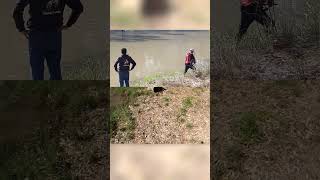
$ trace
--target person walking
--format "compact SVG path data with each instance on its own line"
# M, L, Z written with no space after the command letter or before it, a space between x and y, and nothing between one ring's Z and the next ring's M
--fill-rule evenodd
M128 49L125 48L121 49L122 56L118 58L115 64L114 65L115 71L119 73L119 77L120 87L124 87L124 83L126 86L127 87L129 87L129 71L133 70L135 68L136 64L136 62L128 55L127 54L127 50ZM132 67L130 69L130 66L132 63Z
M185 69L184 74L186 74L189 68L190 69L195 70L194 64L196 64L196 60L194 54L194 49L190 49L187 53L187 54L185 58Z
M243 36L247 31L250 25L255 21L262 25L267 31L269 34L269 29L271 25L275 25L272 19L266 12L265 6L266 6L270 7L274 5L274 1L272 0L240 0L241 10L241 21L238 34L237 35L237 42L240 42Z
M28 39L29 47L29 57L33 80L44 80L44 63L46 61L50 76L50 80L62 80L61 67L62 32L62 30L65 30L69 28L76 22L83 10L83 6L80 0L18 0L14 9L13 16L17 30ZM65 25L63 21L63 13L66 5L72 9L72 13ZM24 10L29 5L29 10L30 18L27 23L27 30L23 16Z

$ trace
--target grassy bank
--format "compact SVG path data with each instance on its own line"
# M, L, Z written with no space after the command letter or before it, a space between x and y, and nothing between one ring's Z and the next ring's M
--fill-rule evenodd
M108 142L106 135L107 129L107 99L107 85L102 81L61 81L57 82L41 81L37 82L21 81L5 81L0 85L1 97L0 104L2 123L1 133L3 134L0 139L1 146L0 151L0 179L92 179L107 178L106 164L108 160L106 149Z
M319 117L320 99L319 101L320 94L318 90L320 87L319 81L214 81L213 96L213 113L214 119L211 133L212 153L212 179L258 179L262 177L269 179L309 179L317 179L319 172L317 168L319 164L316 153L320 148L318 139L320 130Z
M109 79L109 63L107 63L107 59L105 57L99 59L91 57L87 57L81 60L80 59L80 63L71 67L66 67L63 72L63 78L67 80L105 80Z
M147 88L111 88L111 112L110 135L112 143L119 143L152 144L161 144L166 143L170 144L183 143L192 143L197 144L204 143L208 143L209 139L209 88L172 87L161 93L155 93L151 90Z
M211 49L212 55L211 74L214 79L272 79L276 80L283 79L303 79L307 78L311 79L319 77L320 73L318 70L320 65L316 58L319 54L320 30L320 14L318 10L320 7L320 2L315 0L308 0L304 9L303 17L295 17L294 15L286 14L283 9L275 9L277 13L276 18L276 27L271 35L267 35L262 27L255 23L251 26L241 43L237 45L236 40L237 28L223 32L219 32L213 31L211 37L212 46Z
M209 87L210 83L210 67L209 62L201 62L197 64L196 65L196 70L194 71L190 69L188 71L185 76L182 72L157 73L149 76L144 77L143 79L134 81L131 85L138 87L159 87L164 86L179 87L183 86L184 87Z
M110 108L111 112L110 119L110 131L111 143L123 143L128 142L134 138L134 131L136 127L136 120L133 115L130 109L130 106L134 105L137 97L146 95L147 96L152 95L151 91L150 91L145 88L111 88L110 91L111 101Z

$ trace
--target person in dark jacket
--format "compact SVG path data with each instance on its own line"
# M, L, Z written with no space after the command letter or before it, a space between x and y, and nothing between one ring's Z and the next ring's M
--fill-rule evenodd
M136 64L136 62L128 55L127 54L127 49L125 48L124 47L121 51L122 55L123 56L119 57L114 65L115 71L117 71L119 73L119 77L120 87L124 87L124 84L126 84L126 87L129 87L129 71L133 70L135 68ZM132 64L132 66L130 69L130 64Z
M189 68L190 69L195 70L194 64L196 64L196 60L194 56L194 49L190 49L186 56L185 61L185 69L184 74L186 74Z
M265 9L264 8L265 4L266 5L270 7L274 5L274 1L272 0L240 0L241 8L241 21L239 31L237 37L237 41L240 42L243 36L247 31L250 25L255 21L256 21L263 26L264 26L268 33L268 31L271 25L275 25L271 17L267 14Z
M83 6L80 0L18 0L13 13L13 17L18 31L24 35L29 40L29 56L33 80L44 80L44 63L46 59L48 69L50 74L50 80L62 80L61 69L61 65L62 33L61 31L69 28L76 22L83 10ZM71 15L66 23L63 22L63 14L65 6L66 5L72 9ZM25 22L23 17L24 9L29 5L29 10L30 18L27 23L27 29L25 26Z

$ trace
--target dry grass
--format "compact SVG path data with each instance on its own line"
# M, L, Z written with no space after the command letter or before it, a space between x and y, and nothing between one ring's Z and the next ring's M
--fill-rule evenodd
M121 116L117 113L117 108L113 108L111 114L118 115L114 118L118 127L119 127L123 124L127 127L121 130L118 128L114 130L111 142L120 143L157 144L170 143L168 144L183 143L188 143L192 144L199 143L209 143L209 88L180 88L176 87L174 88L169 88L161 94L145 94L134 98L128 103L122 99L125 108L128 116ZM131 123L135 128L127 128ZM131 121L124 121L124 119L128 119ZM131 136L127 136L128 132ZM111 101L115 100L113 97Z
M320 167L317 153L320 149L319 143L320 131L320 126L319 122L320 114L318 110L320 109L319 97L320 81L223 81L214 81L213 105L213 127L211 136L212 150L212 179L319 179L320 175L317 167Z
M263 28L253 24L240 44L236 45L235 37L236 35L236 30L226 31L222 33L214 31L211 36L212 48L211 46L212 56L211 71L212 79L255 79L260 80L315 79L319 79L320 75L320 62L317 57L319 56L320 28L319 20L320 14L318 10L320 6L319 1L313 0L308 0L303 13L304 17L299 19L289 14L283 13L284 9L276 9L280 12L277 16L276 32L269 36L265 34Z
M170 73L164 74L166 73L160 73L150 76L145 77L143 80L138 80L134 82L133 81L133 86L138 87L159 87L163 86L168 87L190 87L194 88L201 87L209 87L210 85L210 67L209 62L202 62L196 64L196 70L194 71L190 69L184 76L183 72Z
M0 141L1 145L0 152L0 179L104 179L109 176L107 171L108 155L108 150L106 151L108 145L107 132L107 115L108 88L104 81L84 81L80 82L76 81L62 81L56 82L50 81L5 81L0 84L0 114L2 118L0 129L1 135Z

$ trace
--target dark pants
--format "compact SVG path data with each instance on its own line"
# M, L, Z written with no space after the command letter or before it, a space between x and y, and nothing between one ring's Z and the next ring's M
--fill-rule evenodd
M190 69L195 70L195 67L191 64L185 64L185 69L184 73L188 73L186 72Z
M61 31L45 32L35 31L30 31L29 38L29 50L30 62L32 73L33 80L44 80L44 63L46 59L48 69L50 74L50 80L60 80L62 79L60 63L61 61L62 37Z
M253 5L245 6L241 6L241 22L237 39L240 40L247 31L250 25L255 21L262 25L268 30L268 29L272 23L272 19L270 17L263 8L262 6L259 6L255 4L251 4Z
M124 87L124 84L126 84L126 87L129 87L129 71L119 71L119 77L120 87Z

